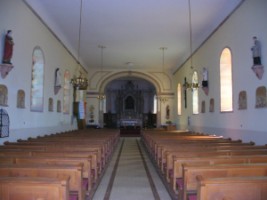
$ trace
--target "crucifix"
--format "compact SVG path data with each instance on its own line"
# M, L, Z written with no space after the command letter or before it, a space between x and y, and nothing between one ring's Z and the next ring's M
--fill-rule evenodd
M184 107L187 108L187 91L186 86L184 89ZM186 85L187 81L185 76L184 81L184 86Z

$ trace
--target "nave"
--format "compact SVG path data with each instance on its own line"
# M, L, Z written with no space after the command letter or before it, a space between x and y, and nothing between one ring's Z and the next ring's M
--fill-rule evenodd
M93 197L93 200L136 200L140 199L153 200L169 200L171 199L167 191L150 160L148 156L146 151L142 145L139 137L121 137L119 144L116 149L108 167Z

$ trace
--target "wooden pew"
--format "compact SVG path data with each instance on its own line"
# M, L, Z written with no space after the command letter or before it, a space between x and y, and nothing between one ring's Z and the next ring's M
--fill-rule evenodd
M54 178L34 177L0 177L0 199L5 200L35 200L39 199L46 200L69 200L69 177L58 179Z
M267 176L247 177L231 177L217 178L207 179L201 176L197 176L198 185L197 186L197 200L215 200L219 199L232 200L263 200L267 199Z
M176 156L177 157L196 157L215 156L222 156L226 157L226 156L230 157L234 156L251 155L267 155L267 149L233 149L233 151L230 147L230 149L226 150L208 151L210 150L201 149L197 151L190 151L190 149L187 151L178 151L180 152L174 151L166 152L166 158L164 158L164 160L166 159L166 166L164 169L164 162L161 166L162 171L165 173L165 172L173 169L173 162Z
M257 163L266 162L267 155L266 146L255 146L253 142L247 143L242 143L242 141L233 141L229 139L225 139L217 137L213 138L208 136L206 136L201 139L197 138L201 135L187 137L184 133L181 137L175 134L168 134L164 136L164 133L154 135L146 132L142 133L142 141L147 149L154 162L158 167L161 171L159 172L163 175L166 174L165 179L168 187L168 182L172 177L171 186L174 191L176 190L176 183L175 178L177 175L173 174L173 177L170 175L175 172L174 166L175 160L184 160L182 161L187 164L186 161L187 158L190 164L190 157L191 160L201 156L205 160L199 161L195 161L195 163L199 162L198 164L204 165L227 164L233 165L241 163ZM181 170L181 162L177 165L180 166L179 170ZM257 158L253 161L253 156ZM210 160L205 158L206 157L210 157Z
M2 164L1 160L13 167L11 168L17 168L13 164L23 167L24 172L26 169L26 165L34 171L34 168L39 169L40 165L37 168L36 164L43 164L42 171L44 167L64 168L70 165L77 164L78 162L83 164L86 170L82 171L82 179L87 174L89 180L88 187L88 192L92 187L93 183L96 183L97 179L99 179L100 175L111 156L119 140L119 132L110 133L110 131L107 133L101 133L98 131L92 134L88 134L88 131L72 131L67 133L53 134L53 135L26 140L20 140L16 143L10 142L6 142L4 146L0 146L0 163ZM79 199L83 199L85 191L78 191ZM73 185L73 177L70 182L71 190L76 190ZM7 157L16 157L15 160L11 160ZM28 173L29 177L31 172L27 172ZM88 174L94 174L91 176ZM16 172L18 174L22 174L17 172ZM49 176L51 175L49 171Z
M97 182L96 181L110 157L118 141L119 136L118 132L114 134L109 132L104 134L97 132L97 134L89 134L85 132L85 134L78 134L76 133L72 135L71 133L63 134L57 134L53 137L49 136L45 137L38 137L38 139L20 140L16 143L12 142L6 142L4 146L0 146L0 149L2 149L7 153L0 153L0 155L7 155L14 156L17 154L8 151L19 151L21 150L25 152L29 150L29 156L51 156L55 157L60 156L67 157L62 154L67 154L73 158L75 153L81 153L84 157L83 151L90 153L92 165L92 172L94 178L93 182ZM57 155L53 154L57 151ZM23 155L25 153L19 153Z
M75 165L68 165L60 166L52 165L54 166L48 165L36 165L30 164L32 165L0 165L0 177L4 177L8 176L13 177L38 177L57 178L69 176L70 177L69 186L70 195L76 195L78 196L78 200L84 200L86 191L83 189L82 184L83 180L82 176L83 166L82 164L74 166Z
M84 167L83 174L83 185L86 186L88 193L91 190L95 180L91 173L91 160L83 157L70 158L56 157L42 157L38 156L40 157L0 157L0 163L3 164L19 164L17 165L25 164L29 165L32 164L36 165L40 164L51 165L58 165L62 166L67 165L78 165L82 163Z
M88 144L84 144L84 145L77 143L79 144L71 143L64 143L59 141L53 142L55 143L44 142L41 144L37 143L27 144L19 144L15 143L11 144L11 143L6 144L5 148L2 149L5 151L28 151L26 150L33 152L77 152L77 151L81 152L83 151L84 153L88 152L88 156L91 155L93 164L93 169L98 169L94 166L98 166L99 169L97 170L102 170L104 164L106 163L105 156L103 156L101 151L101 147ZM31 155L33 155L32 152Z
M183 165L183 185L184 185L179 192L179 197L182 193L182 198L180 199L187 200L187 196L193 195L191 194L195 195L197 191L197 181L196 177L199 176L205 177L207 179L211 178L228 177L241 177L262 176L266 176L267 172L267 163L263 164L252 164L220 165Z
M63 152L32 152L32 155L36 157L52 157L56 158L60 157L67 158L73 158L82 157L86 159L90 159L92 161L91 164L91 171L93 175L94 179L94 181L99 178L99 176L101 172L100 167L97 163L97 157L96 152L90 152L92 153L81 151L76 151L70 152L67 151Z
M239 148L246 149L267 149L267 147L265 146L255 146L251 143L243 143L221 142L216 142L216 143L208 141L204 141L202 142L197 142L199 143L192 142L178 143L176 142L163 145L159 145L156 150L155 155L156 153L155 158L157 159L161 159L165 155L167 151L182 151L190 149L194 150L198 150L200 148L206 149L205 148L212 150L226 150L230 148L233 149L241 149Z
M177 192L178 185L176 184L181 184L182 180L183 172L183 165L208 165L229 164L237 164L248 163L246 164L253 163L267 163L267 154L266 156L258 155L245 155L243 156L237 156L227 157L229 156L223 157L224 156L218 157L200 157L180 158L176 158L174 161L174 169L170 171L169 172L170 181L173 191Z
M95 181L98 177L101 172L101 165L97 163L101 159L96 155L98 155L97 151L90 151L92 152L86 151L74 151L70 150L60 151L54 152L56 151L38 151L27 149L25 150L21 147L20 149L12 150L13 149L8 149L4 151L0 151L0 157L22 157L20 156L27 157L44 157L63 158L81 158L87 159L91 161L91 173L92 177L94 177L93 181Z

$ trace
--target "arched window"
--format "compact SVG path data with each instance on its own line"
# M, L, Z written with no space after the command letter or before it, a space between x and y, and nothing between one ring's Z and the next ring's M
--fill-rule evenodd
M199 105L198 92L198 88L193 88L192 91L192 96L193 110L193 114L199 114ZM198 75L196 71L195 70L192 77L192 81L193 85L197 85L198 83Z
M33 51L32 60L32 65L33 63L32 70L32 74L31 93L31 103L30 108L31 106L31 111L35 111L42 112L43 110L43 96L44 88L43 90L44 80L44 57L42 49L39 47L35 47Z
M103 113L107 113L106 104L107 104L106 99L105 97L103 100Z
M232 82L232 57L231 52L229 48L225 48L222 52L221 54L220 61L220 108L221 112L226 112L233 111L233 105Z
M153 114L156 114L157 112L157 97L158 96L154 95L153 106Z
M181 89L181 85L182 84L178 83L177 90L177 114L180 115L181 115L181 100L182 100L181 96L182 92Z

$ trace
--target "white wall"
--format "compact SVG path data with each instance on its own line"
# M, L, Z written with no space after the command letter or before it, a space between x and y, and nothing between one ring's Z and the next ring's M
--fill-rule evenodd
M267 27L264 20L267 19L267 0L255 0L251 1L247 0L241 6L212 36L196 53L193 57L193 64L197 69L201 78L202 67L206 67L209 71L209 94L207 97L200 88L199 97L200 109L201 101L205 100L206 104L206 113L196 115L192 115L192 93L188 91L187 101L188 107L186 110L184 107L184 102L182 102L182 116L177 116L176 120L180 127L187 128L187 117L190 116L191 120L191 125L189 129L196 131L221 135L235 139L241 139L244 141L253 141L259 144L265 144L267 140L267 131L266 127L267 112L267 108L259 109L255 109L255 98L256 88L260 86L267 86L267 76L266 71L261 80L257 79L251 69L252 63L251 47L253 44L252 36L257 36L262 45L262 63L267 68ZM230 113L220 113L220 98L219 71L220 55L224 47L228 47L231 49L233 58L233 98L234 110ZM174 76L176 87L178 83L183 84L185 76L190 82L192 74L189 68L189 63L187 63L179 69ZM238 93L243 90L247 91L248 102L248 106L247 110L238 110ZM210 97L215 99L215 113L210 113L208 109ZM182 93L182 101L185 99Z
M0 144L7 140L14 141L19 138L36 137L34 136L69 130L76 129L76 122L72 123L72 115L70 114L57 113L56 108L56 104L57 100L61 100L61 105L63 105L63 89L61 89L57 95L54 95L54 75L55 69L59 67L62 73L61 80L63 84L63 75L65 70L69 70L72 77L74 73L76 63L73 58L53 35L35 15L28 8L22 1L8 0L2 0L0 3L0 33L1 37L0 44L0 55L2 58L3 50L3 39L5 32L9 29L11 29L13 33L13 38L15 43L12 61L14 67L8 76L4 79L0 78L0 84L5 84L8 88L8 107L2 107L8 112L10 119L10 137L0 139ZM45 62L44 73L44 112L30 112L30 105L31 74L32 64L32 53L35 46L40 46L44 53ZM19 109L16 107L17 91L20 89L24 90L26 95L25 103L26 109ZM54 112L48 112L48 98L52 96L54 103ZM72 90L71 92L71 103L72 101ZM70 106L70 112L72 109L70 104Z

